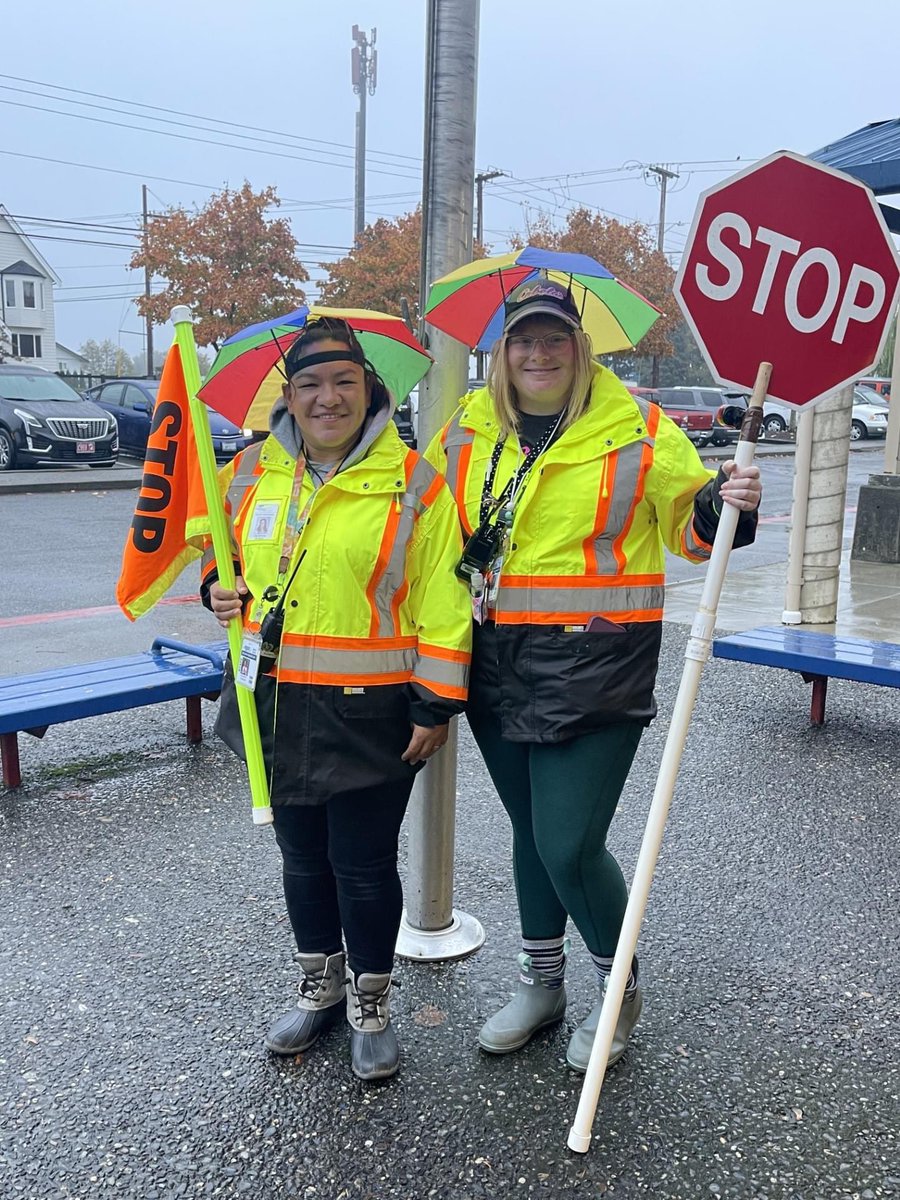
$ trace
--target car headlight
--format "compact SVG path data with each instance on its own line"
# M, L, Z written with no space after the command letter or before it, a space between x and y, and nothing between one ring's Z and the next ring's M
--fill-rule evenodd
M254 433L254 429L248 427L242 429L242 435L246 438L252 438Z
M42 421L38 417L31 413L17 408L13 409L14 414L20 418L26 426L37 429L42 428Z

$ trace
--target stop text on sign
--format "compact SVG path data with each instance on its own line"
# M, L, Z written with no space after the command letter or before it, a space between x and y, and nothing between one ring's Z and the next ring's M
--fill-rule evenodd
M706 245L709 254L726 272L726 280L718 282L712 277L721 275L701 262L695 266L695 280L698 290L711 301L727 301L735 297L745 283L746 271L743 259L722 237L729 230L735 235L739 246L749 249L754 241L767 247L766 257L758 279L746 279L747 284L756 287L752 311L763 316L773 295L773 283L783 257L793 260L784 288L776 292L775 303L782 301L787 322L799 333L815 333L832 321L830 340L838 345L842 344L852 321L867 323L876 319L882 311L886 296L885 281L879 273L855 261L844 278L837 256L825 247L814 246L804 249L800 241L762 225L753 230L745 218L736 212L722 212L711 221L707 232ZM801 286L809 274L810 279L804 292L807 302L815 283L815 302L809 311L801 311L799 296Z

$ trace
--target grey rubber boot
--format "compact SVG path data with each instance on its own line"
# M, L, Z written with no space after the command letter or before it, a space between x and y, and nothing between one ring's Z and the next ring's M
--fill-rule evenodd
M347 1019L351 1029L351 1064L354 1074L362 1080L376 1080L390 1077L398 1070L400 1053L398 1041L390 1020L390 998L392 979L390 974L362 973L348 978L346 991L347 1005Z
M322 954L297 954L295 958L301 968L302 976L298 987L299 997L295 1007L272 1024L264 1040L267 1049L278 1055L294 1055L308 1049L317 1039L341 1014L345 980L345 954L341 951L329 956Z
M566 1057L568 1065L575 1070L582 1073L586 1072L596 1032L598 1027L606 985L605 979L600 1001L594 1007L584 1022L575 1030L568 1044ZM641 1014L643 1003L641 989L637 985L631 1000L623 999L607 1063L607 1069L619 1061L625 1052L629 1038ZM635 958L632 969L637 980L637 962Z
M512 999L484 1024L477 1037L481 1049L494 1054L505 1054L520 1049L539 1031L561 1020L565 1014L567 1001L563 974L550 978L532 968L530 955L522 953L518 956L521 972L518 987Z

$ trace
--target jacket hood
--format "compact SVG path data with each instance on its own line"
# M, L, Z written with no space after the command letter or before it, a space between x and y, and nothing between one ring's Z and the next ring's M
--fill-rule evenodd
M360 440L341 465L341 471L363 458L369 449L391 420L396 403L389 394L389 402L368 413L363 424ZM302 443L299 428L288 410L285 398L281 396L274 404L269 417L269 428L271 433L285 451L294 459L298 457Z

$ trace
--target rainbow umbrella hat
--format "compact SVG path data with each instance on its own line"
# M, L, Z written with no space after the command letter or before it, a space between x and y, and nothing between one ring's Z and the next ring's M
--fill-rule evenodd
M426 374L433 360L409 331L401 318L373 310L302 306L290 314L243 329L223 342L198 394L205 404L239 425L261 430L268 428L268 417L274 403L281 396L284 380L283 359L289 348L302 333L308 322L321 317L341 318L353 329L369 361L379 374L396 400L402 401Z
M427 322L474 349L489 352L502 333L505 297L519 284L539 276L545 276L569 288L581 312L583 328L590 335L595 355L633 348L662 314L661 310L591 257L527 246L517 252L473 261L442 277L432 285L424 315Z

